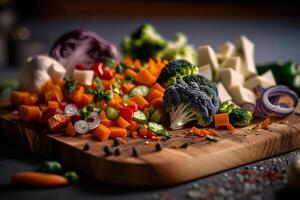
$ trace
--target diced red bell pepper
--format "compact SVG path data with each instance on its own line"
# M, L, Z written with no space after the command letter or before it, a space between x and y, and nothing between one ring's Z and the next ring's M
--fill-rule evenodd
M67 106L67 102L63 101L65 102L61 102L59 103L59 107L63 112L65 109L66 104Z
M126 121L130 122L132 120L133 116L133 111L129 108L119 108L119 112L121 117L125 119Z
M54 108L50 108L46 109L46 110L42 112L42 122L44 123L48 123L48 119L50 119L52 117L56 114L56 109Z
M158 136L156 134L150 131L147 132L147 137L150 138L152 138L154 136Z
M104 67L103 70L103 76L99 77L106 80L111 80L113 77L113 73L111 69L107 67Z
M57 113L59 114L56 114L49 119L48 120L48 124L52 131L54 130L58 130L58 129L68 125L69 121L70 123L70 118L67 116L61 113Z
M94 72L94 76L96 77L100 77L100 79L103 75L103 63L95 63L94 66L93 64L91 68Z
M134 112L135 112L139 109L138 108L137 104L131 104L133 105L129 105L126 107L130 109Z

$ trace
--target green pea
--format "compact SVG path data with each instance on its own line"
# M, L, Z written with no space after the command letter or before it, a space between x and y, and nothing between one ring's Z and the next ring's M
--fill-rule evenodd
M79 177L77 173L73 171L67 171L64 175L69 181L73 183L73 182L77 182L79 179Z

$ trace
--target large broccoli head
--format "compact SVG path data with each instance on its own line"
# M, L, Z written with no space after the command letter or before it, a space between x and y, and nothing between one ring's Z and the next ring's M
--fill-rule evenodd
M218 94L218 90L214 82L213 82L209 80L205 77L201 75L197 74L192 74L194 75L191 75L183 77L183 79L186 83L195 82L199 85L205 85L211 88Z
M172 83L176 82L177 79L180 79L188 75L194 74L198 74L198 68L187 61L182 59L178 60L174 60L168 63L162 70L158 78L157 77L157 82L164 86L165 88L171 85Z
M174 83L166 89L164 96L163 103L165 109L170 115L170 128L174 130L181 128L187 123L192 121L197 120L198 125L205 127L209 125L212 121L214 116L218 110L219 106L219 99L217 93L210 87L206 85L200 85L196 82L192 82L186 83L184 80L180 79Z
M148 24L143 24L143 25L139 27L137 31L128 36L127 36L123 39L122 44L121 44L124 55L128 56L134 59L141 59L142 61L146 61L150 58L156 57L159 51L160 51L166 47L167 43L165 39L158 33L152 25Z

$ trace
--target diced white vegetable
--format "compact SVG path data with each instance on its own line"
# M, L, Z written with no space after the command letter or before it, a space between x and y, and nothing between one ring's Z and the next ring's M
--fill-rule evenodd
M198 65L200 66L208 64L212 67L213 72L216 73L219 69L219 65L216 54L212 47L208 45L204 46L200 46L199 48L199 52L198 61L199 59Z
M275 85L275 84L271 82L267 79L261 76L255 76L251 78L246 81L245 80L244 86L249 89L253 91L254 88L260 85L261 86L264 88L267 88L271 86Z
M247 37L243 36L241 36L237 42L237 47L240 52L243 52L240 54L242 61L242 65L241 70L245 77L246 78L247 78L256 74L257 74L255 66L254 55L254 45Z
M220 101L223 102L230 100L232 100L232 98L228 92L225 88L223 84L220 82L216 84L216 86L218 90Z
M276 85L276 83L275 79L271 70L268 70L268 71L261 75L259 75L269 81L272 85Z
M236 104L241 105L245 103L251 103L255 104L256 102L256 95L250 90L242 86L233 86L229 88L228 89L228 90L233 100Z
M199 74L205 77L209 80L212 81L213 77L212 71L210 65L208 64L209 65L200 66L198 69Z
M61 64L57 63L53 63L48 69L48 73L52 79L53 82L56 83L60 80L62 80L64 78L66 71L66 70Z
M38 56L31 57L27 59L27 60L22 67L19 77L20 87L21 90L25 90L30 92L34 92L38 93L46 82L46 81L51 80L51 78L47 72L49 67L54 64L59 66L59 64L56 60L45 55L36 55Z
M241 61L240 57L231 57L227 59L222 65L222 67L227 68L231 68L240 73L241 73Z
M219 73L220 80L227 89L230 87L238 85L243 85L244 81L244 78L242 74L238 72L237 72L231 68L224 68L220 70Z
M229 42L225 42L225 43L218 47L217 49L217 53L219 60L223 61L227 61L226 60L234 55L236 51L236 48L233 43Z
M88 86L92 85L93 77L94 75L94 71L92 70L81 70L75 69L73 73L72 79L78 81L78 83Z

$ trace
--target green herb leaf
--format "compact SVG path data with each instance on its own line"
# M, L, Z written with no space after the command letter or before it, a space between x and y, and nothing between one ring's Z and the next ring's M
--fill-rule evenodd
M208 136L205 138L209 141L213 142L217 142L218 140L219 139L213 136Z
M103 85L99 77L96 77L95 80L97 84L97 88L100 90L104 89L103 88Z
M187 143L188 142L184 143L179 147L182 148L186 148L190 145Z
M90 111L95 107L95 103L93 102L89 103L87 106L86 104L86 108L89 112Z
M131 75L126 75L125 78L128 82L133 82L134 81L134 77L130 76Z
M77 80L71 81L73 80L71 80L67 77L64 78L65 83L64 87L65 87L66 92L69 94L75 91L76 91L77 85Z
M88 89L86 89L85 92L87 94L93 94L94 92L94 90L90 88Z
M93 110L94 111L99 113L103 110L102 109L98 107L94 107Z
M113 98L113 92L110 90L106 90L103 94L103 100L106 101L111 101Z
M82 120L87 120L88 116L90 113L86 108L83 108L79 110L80 118Z

